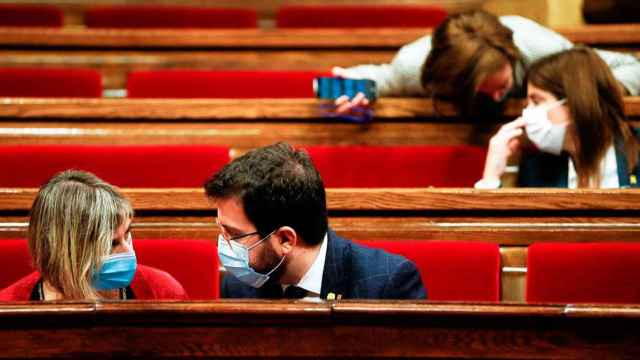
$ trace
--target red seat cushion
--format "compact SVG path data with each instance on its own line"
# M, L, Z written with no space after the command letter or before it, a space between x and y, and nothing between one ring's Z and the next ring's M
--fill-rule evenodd
M85 14L85 26L92 28L214 28L257 28L257 14L254 9L238 8L225 8L178 6L121 5L110 5L108 6L98 6L88 9Z
M71 68L67 69L59 68L0 68L0 97L69 97L92 98L102 96L102 83L101 74L97 70L89 69Z
M12 284L18 280L34 271L32 265L31 258L26 240L22 239L2 239L0 242L0 261L2 264L3 268L0 272L0 290Z
M53 5L34 5L12 4L0 4L0 27L63 27L63 11Z
M176 239L134 239L134 245L139 263L166 271L182 284L190 299L217 299L219 295L220 279L217 248L214 242L210 240Z
M640 303L640 284L638 280L640 276L640 244L636 243L536 243L528 247L527 270L527 288L526 297L528 302L573 303Z
M472 146L313 146L306 148L319 171L326 187L426 187L430 186L441 187L471 187L482 174L486 153L485 149Z
M326 75L325 73L309 71L201 71L179 70L163 70L158 71L137 71L129 74L127 86L128 90L128 97L135 98L310 98L314 97L312 81L316 76Z
M213 241L208 240L176 239L133 239L138 263L157 268L170 274L181 284L191 299L215 299L219 297L219 271L217 249ZM3 269L0 273L0 289L7 287L33 271L27 241L23 239L17 240L0 240L0 261L3 265Z
M359 242L365 245L386 250L386 251L404 256L415 263L420 271L423 283L426 287L429 300L450 301L500 301L500 277L501 271L499 245L493 243L473 242L452 242L405 240L391 241L371 240Z
M437 6L429 6L383 5L377 6L355 5L286 5L279 8L277 15L277 27L282 28L339 28L394 27L398 28L419 27L434 27L440 24L448 15L446 10Z
M8 146L0 146L0 164L12 171L0 171L0 187L40 187L57 172L68 169L75 169L89 171L106 181L120 187L201 187L207 179L229 161L229 151L227 147L201 145L164 145L160 146L150 145L104 146L99 145L12 145Z

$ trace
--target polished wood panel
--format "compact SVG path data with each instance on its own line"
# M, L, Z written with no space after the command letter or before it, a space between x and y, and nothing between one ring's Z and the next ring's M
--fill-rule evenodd
M420 213L424 216L429 211L453 211L461 213L477 211L486 211L491 213L521 211L536 211L539 217L545 212L561 211L566 212L576 211L595 212L599 211L622 212L640 212L640 192L636 189L537 189L533 188L482 190L459 188L337 188L327 190L327 206L330 211L374 211L378 212L409 211ZM139 189L127 188L122 190L137 210L163 211L199 211L212 209L201 188L145 188ZM29 209L38 189L30 188L0 188L0 195L4 199L0 204L0 211L9 211Z
M0 358L61 357L110 358L116 353L119 357L149 358L282 357L311 356L317 358L357 357L458 358L634 358L640 355L640 309L636 306L511 305L438 303L397 301L346 301L317 303L273 301L231 301L175 303L141 302L132 301L124 303L60 303L33 305L22 303L0 305L0 345L4 349Z
M187 48L236 49L308 49L315 50L324 48L349 50L360 49L383 49L396 50L407 43L433 32L428 28L395 29L391 28L345 29L243 29L190 30L150 29L143 30L68 28L56 29L0 28L0 45L18 47L36 47L41 50L47 47L67 47L96 49L111 48L172 48L183 49ZM640 47L640 26L636 24L616 24L612 25L589 25L556 29L555 30L573 42L587 44L593 46L628 46L636 49Z
M205 30L136 30L65 28L61 29L22 29L0 28L0 67L22 67L26 66L47 67L57 66L68 67L89 67L102 71L104 89L122 89L126 87L126 79L129 72L135 70L176 68L242 70L264 69L279 70L304 70L329 71L334 66L348 67L360 64L377 64L390 62L400 47L429 33L430 29L293 29ZM593 46L626 51L640 51L640 31L636 24L594 25L557 30L571 40Z
M440 105L436 111L432 100L420 98L382 98L373 106L374 118L371 123L364 125L345 122L331 117L327 113L332 107L328 102L313 99L157 99L58 99L2 98L0 109L0 144L212 144L232 146L241 151L286 140L295 145L344 145L353 144L376 145L458 145L462 144L485 145L500 124L521 114L523 102L518 100L508 101L503 118L482 120L456 118L450 106ZM625 110L633 125L637 125L640 118L640 98L626 97Z

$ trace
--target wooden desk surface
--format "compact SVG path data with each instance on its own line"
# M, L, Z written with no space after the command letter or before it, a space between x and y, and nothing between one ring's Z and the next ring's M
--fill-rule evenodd
M173 303L169 302L83 303L56 303L46 304L10 303L0 304L0 358L65 357L98 358L126 357L141 358L288 357L312 356L320 358L357 357L522 358L635 358L640 356L640 308L636 306L599 306L437 303L398 301L349 301L310 303L304 302L224 301Z
M30 28L0 28L0 45L15 47L37 47L41 50L48 47L87 48L99 49L120 48L152 48L183 49L188 48L215 49L343 49L347 51L357 49L397 49L414 40L431 33L433 29L423 28L395 29L391 28L381 29L286 29L194 30L147 29L143 30L70 28L50 29ZM593 46L626 46L634 48L640 47L640 27L636 24L609 24L605 25L588 25L554 29L573 42L587 44Z

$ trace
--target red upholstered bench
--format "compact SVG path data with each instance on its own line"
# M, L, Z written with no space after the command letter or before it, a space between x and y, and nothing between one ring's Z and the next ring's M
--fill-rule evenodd
M18 280L34 271L31 262L29 251L26 240L22 239L4 239L0 241L0 260L3 265L3 269L0 272L0 290L12 284Z
M57 172L69 169L75 169L88 171L119 187L151 187L156 188L179 187L201 187L207 179L229 161L229 151L227 147L200 145L128 145L124 146L82 145L9 145L0 147L0 164L11 171L0 171L0 187L39 187Z
M128 97L135 98L310 98L314 97L312 79L321 75L327 75L326 73L310 71L229 71L159 70L157 71L137 71L129 74L127 83Z
M426 187L430 186L439 187L471 187L482 174L486 153L484 148L469 146L311 146L306 148L319 171L326 187Z
M226 8L160 5L106 5L89 8L85 13L85 26L92 28L127 28L131 29L142 28L225 28L257 28L257 14L254 9L244 8Z
M92 69L69 68L0 68L0 97L70 97L93 98L102 96L102 80L100 72Z
M421 27L434 27L440 24L448 15L446 10L438 6L404 5L321 5L284 5L277 11L277 27L282 28L361 28L392 27L398 28Z
M0 27L62 27L64 18L62 10L53 5L35 5L13 4L0 4Z
M640 244L636 243L535 243L528 247L527 268L527 283L526 298L528 302L569 303L640 303Z
M383 249L389 252L404 256L416 264L421 274L423 283L427 289L428 300L451 301L500 301L500 281L501 267L499 246L493 243L473 242L452 242L408 240L388 241L371 240L358 242L364 245Z
M134 246L138 260L138 263L154 267L167 272L180 282L189 295L190 299L217 299L219 295L219 269L217 251L214 242L207 240L182 239L178 240L164 239L134 239ZM0 261L3 265L3 269L0 273L0 289L7 287L16 281L34 271L31 265L31 259L28 249L27 241L23 239L17 240L0 240Z

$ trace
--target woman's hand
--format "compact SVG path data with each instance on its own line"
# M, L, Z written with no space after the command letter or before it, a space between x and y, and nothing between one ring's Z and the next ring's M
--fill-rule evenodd
M335 113L339 114L351 114L354 108L360 108L369 106L370 100L366 98L363 93L359 92L351 100L348 96L344 95L337 98L334 103L336 107ZM332 75L345 78L354 78L353 76L349 76L346 69L339 67L334 67L332 70Z
M501 177L505 171L508 158L516 152L520 145L520 140L518 139L524 132L525 121L521 118L503 125L496 134L492 137L490 141L482 180L489 182L499 182Z

